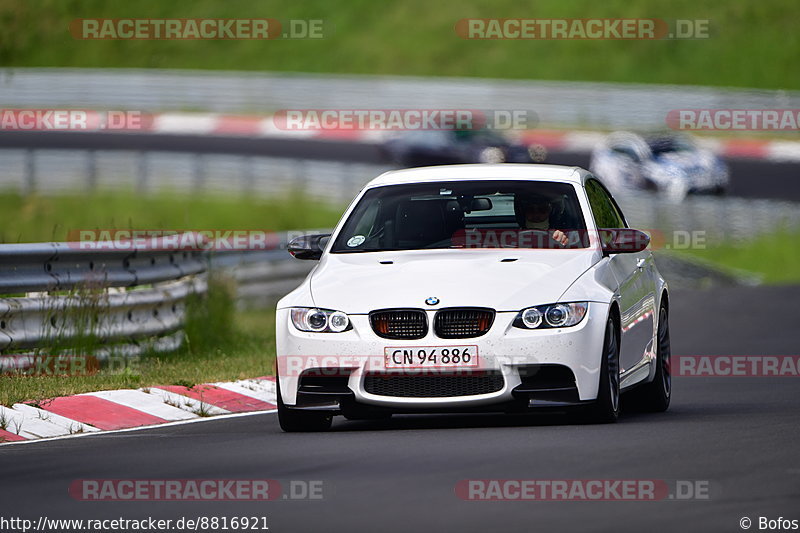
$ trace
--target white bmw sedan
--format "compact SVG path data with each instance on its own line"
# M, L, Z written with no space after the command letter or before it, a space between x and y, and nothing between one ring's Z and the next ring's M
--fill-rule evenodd
M374 179L358 194L331 235L308 235L291 241L289 250L296 258L320 261L301 285L277 304L277 359L279 420L284 431L312 431L330 428L334 414L353 419L386 418L395 413L459 412L522 412L542 408L577 409L593 422L613 422L618 418L622 391L636 409L666 411L671 393L667 284L655 266L646 233L629 228L623 213L604 185L587 171L574 167L502 164L441 166L388 172Z

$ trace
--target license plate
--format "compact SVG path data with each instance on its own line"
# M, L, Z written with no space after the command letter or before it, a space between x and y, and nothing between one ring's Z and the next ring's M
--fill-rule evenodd
M461 368L478 366L478 349L476 345L460 345L456 346L434 346L396 347L385 347L385 365L386 369L399 368Z

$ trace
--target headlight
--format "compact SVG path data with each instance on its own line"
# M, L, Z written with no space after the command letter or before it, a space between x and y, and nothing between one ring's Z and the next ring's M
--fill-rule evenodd
M495 147L487 147L482 150L479 155L479 162L484 163L501 163L505 162L505 155L502 149Z
M586 314L588 307L588 302L576 302L574 303L563 303L538 306L524 309L518 314L513 323L513 326L524 329L538 329L568 327L573 326L581 322Z
M533 144L528 147L528 153L532 161L539 163L544 162L547 157L547 148L540 144Z
M520 315L522 322L526 328L533 329L538 327L541 325L543 316L542 312L538 309L534 307L535 308L529 308L521 312Z
M347 315L340 311L329 310L313 308L292 308L290 314L293 325L300 331L328 333L336 333L352 329L351 324Z

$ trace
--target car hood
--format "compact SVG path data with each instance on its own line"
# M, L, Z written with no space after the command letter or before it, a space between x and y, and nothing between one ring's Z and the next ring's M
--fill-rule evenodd
M474 250L432 250L335 254L327 254L310 277L310 288L314 305L321 308L340 310L350 314L364 314L376 309L395 307L431 308L466 306L490 307L500 311L515 311L529 306L555 302L573 282L601 257L595 250L529 250L506 249ZM425 300L431 297L438 298L439 305L427 306Z
M716 157L708 151L696 150L694 151L668 152L660 155L654 158L654 163L661 166L668 167L683 171L689 173L695 173L712 169L716 161Z

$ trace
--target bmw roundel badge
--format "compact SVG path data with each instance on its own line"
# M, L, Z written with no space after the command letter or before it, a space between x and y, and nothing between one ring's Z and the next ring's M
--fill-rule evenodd
M436 297L428 297L425 301L426 304L429 305L435 305L439 303L439 299Z

